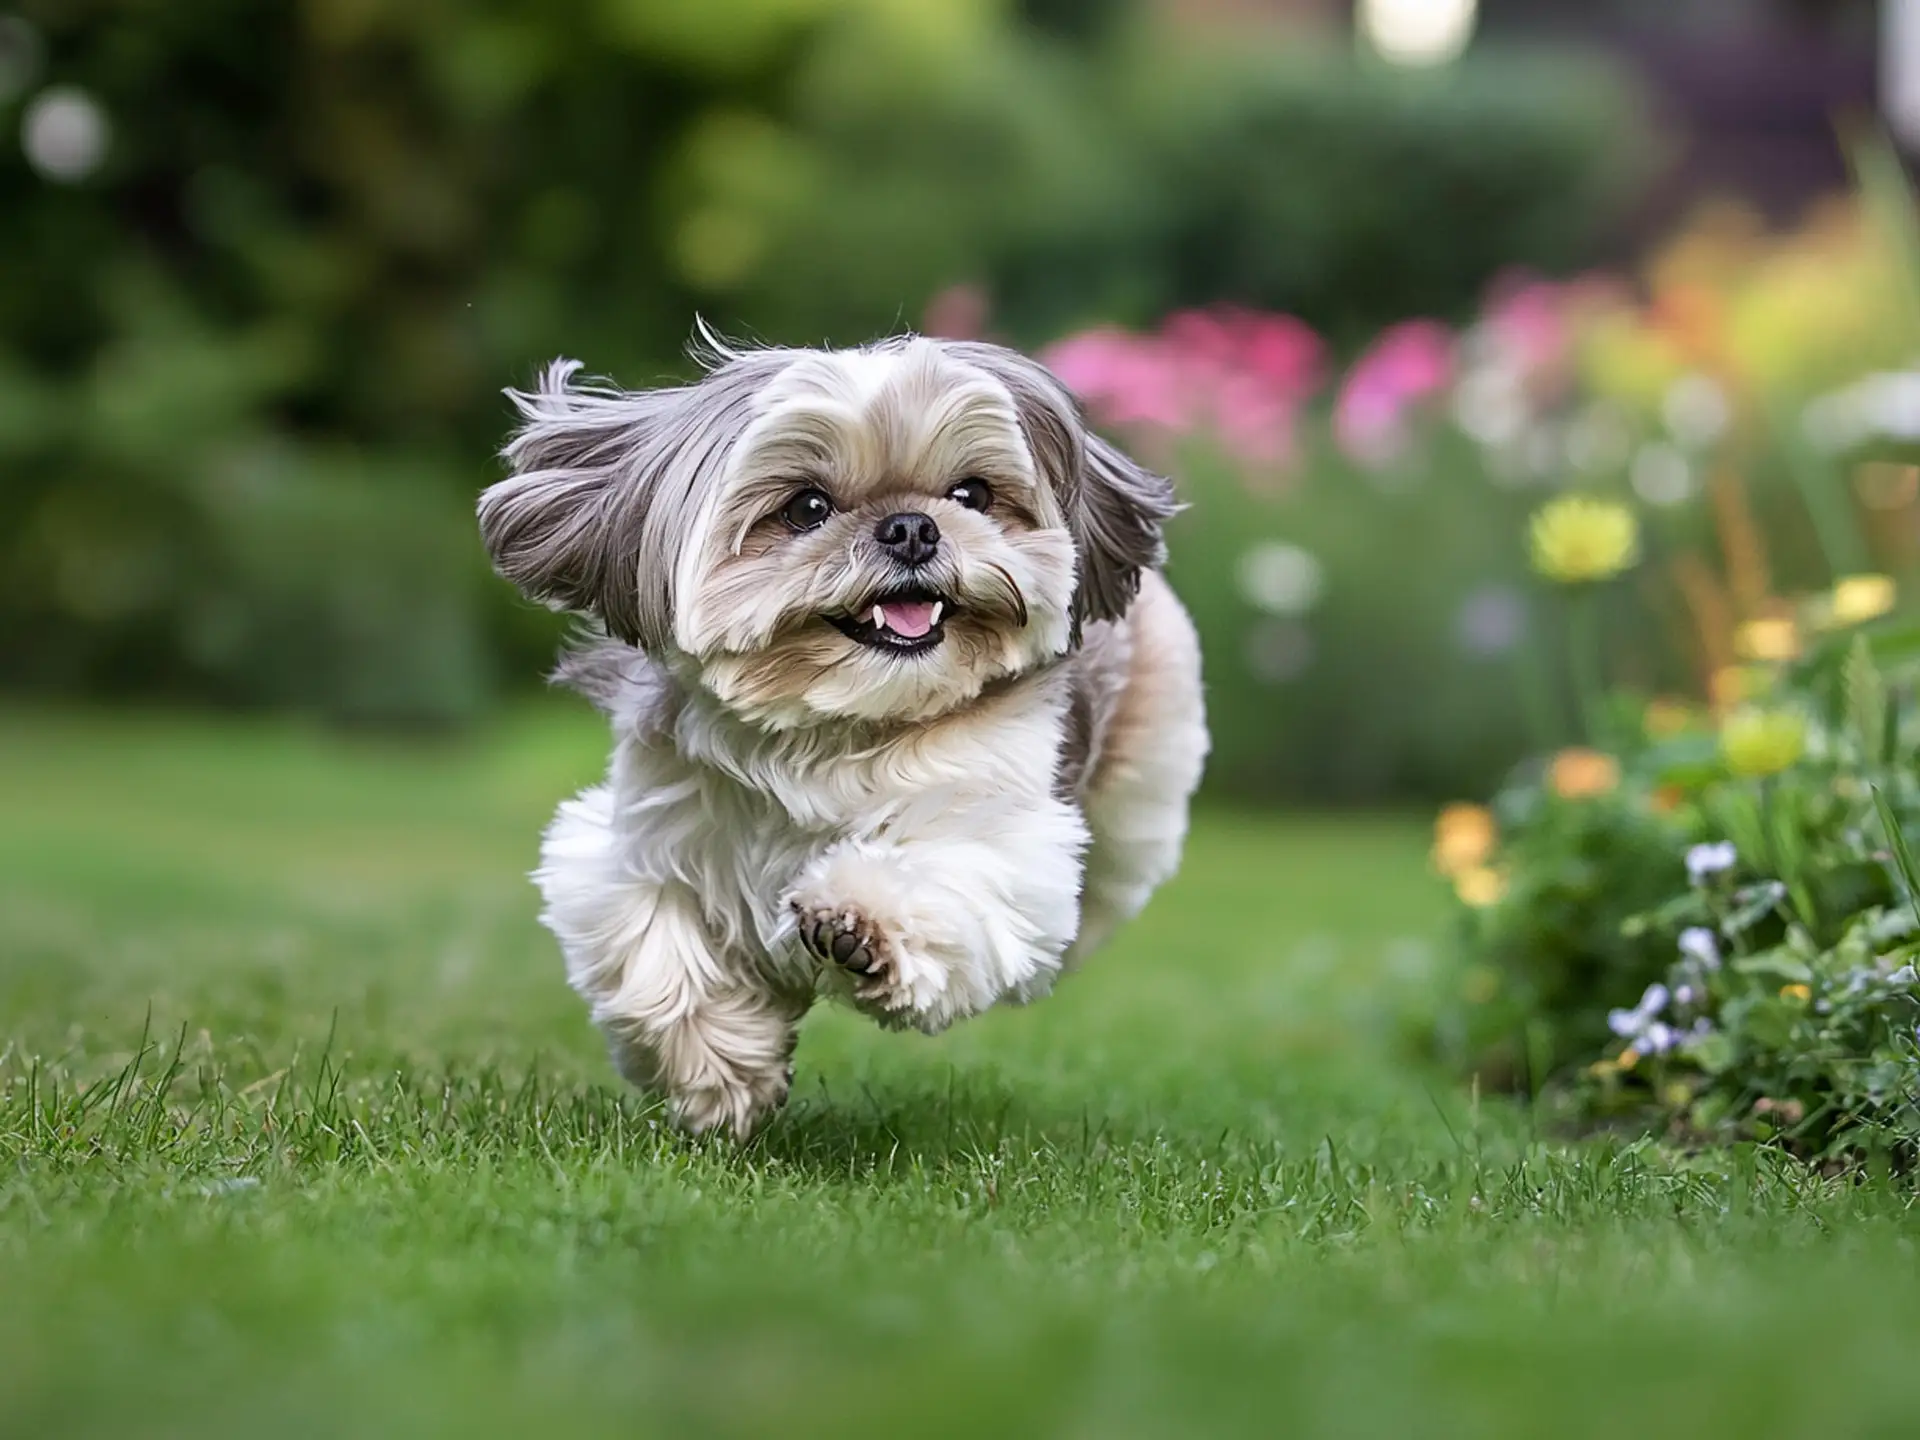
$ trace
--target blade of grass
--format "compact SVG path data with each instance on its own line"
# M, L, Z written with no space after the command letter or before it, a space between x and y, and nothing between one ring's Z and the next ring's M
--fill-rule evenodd
M1917 873L1914 859L1898 821L1879 786L1875 785L1871 789L1875 806L1888 837L1893 854L1904 883L1909 906L1920 920L1920 873Z

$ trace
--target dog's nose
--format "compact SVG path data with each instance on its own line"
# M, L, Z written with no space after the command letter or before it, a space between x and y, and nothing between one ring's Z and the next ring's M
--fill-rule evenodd
M933 519L926 514L918 512L894 513L880 521L875 530L875 539L894 558L908 565L920 565L931 559L937 550L941 534Z

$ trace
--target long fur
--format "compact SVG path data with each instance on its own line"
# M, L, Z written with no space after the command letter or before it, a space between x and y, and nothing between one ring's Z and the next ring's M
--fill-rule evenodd
M1175 866L1206 745L1196 643L1183 609L1156 573L1172 489L1087 430L1074 397L1035 363L998 347L907 338L852 351L736 350L703 331L711 373L691 386L637 393L575 383L576 364L557 362L532 393L511 392L523 422L504 452L514 473L480 498L480 527L498 570L535 600L586 615L599 633L564 659L557 675L609 713L615 746L606 780L559 808L535 875L569 972L628 1079L664 1090L682 1124L746 1134L785 1098L796 1025L817 996L842 998L887 1025L933 1031L1001 1002L1032 999L1139 907ZM882 600L908 591L942 598L937 645L909 655L846 634ZM936 554L911 570L878 541L879 520L904 510L937 522ZM795 493L812 487L831 499L831 516L800 532L781 518ZM958 499L960 481L992 490L984 512Z

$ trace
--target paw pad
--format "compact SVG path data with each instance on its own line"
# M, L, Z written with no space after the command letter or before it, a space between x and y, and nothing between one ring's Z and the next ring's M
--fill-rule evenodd
M878 934L856 911L804 910L796 905L799 935L804 946L818 959L860 975L872 974L879 966L884 952Z

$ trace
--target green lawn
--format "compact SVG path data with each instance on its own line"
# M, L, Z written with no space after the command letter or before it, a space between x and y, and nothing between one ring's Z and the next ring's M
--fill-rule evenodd
M0 715L0 1436L404 1434L1255 1434L1373 1436L1910 1435L1920 1431L1920 1223L1894 1184L1836 1185L1752 1151L1688 1165L1645 1146L1546 1141L1518 1105L1473 1097L1410 1058L1405 1036L1431 1004L1441 907L1415 821L1204 816L1182 876L1109 952L1042 1006L990 1016L938 1041L882 1034L843 1014L816 1015L800 1047L795 1104L749 1148L680 1140L614 1079L541 931L524 873L552 802L598 771L602 738L592 721L547 713L460 748L343 741L260 724Z

